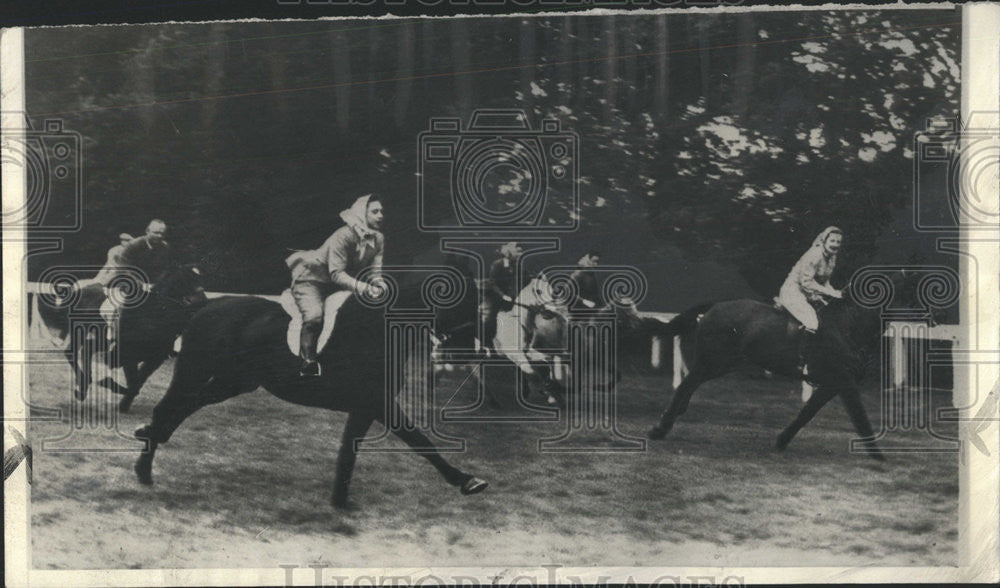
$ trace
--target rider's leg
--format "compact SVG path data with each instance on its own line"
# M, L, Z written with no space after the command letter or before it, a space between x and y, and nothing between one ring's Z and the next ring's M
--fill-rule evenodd
M122 297L119 292L114 292L106 288L105 291L105 299L102 303L99 309L99 313L105 320L107 327L106 337L108 342L108 350L110 351L117 343L119 304Z
M316 350L320 352L322 348L329 339L334 329L337 316L339 312L339 308L351 297L353 291L347 290L341 290L330 294L329 288L322 290L325 297L324 304L324 309L322 321L323 326L318 339L319 348Z
M782 287L779 297L779 300L789 313L799 320L807 331L815 332L818 326L818 318L815 310L812 305L803 293L796 287Z
M316 358L317 343L323 327L324 298L319 284L312 282L295 282L290 289L303 321L300 334L300 349L299 354L303 362L300 375L309 376L320 375L320 370Z
M497 334L497 310L496 305L489 300L485 300L480 307L482 341L480 342L480 346L483 351L495 353L496 351L494 343L494 339Z

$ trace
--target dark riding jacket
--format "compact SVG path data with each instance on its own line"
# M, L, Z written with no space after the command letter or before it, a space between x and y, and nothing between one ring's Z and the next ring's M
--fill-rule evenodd
M170 267L171 263L171 253L169 245L166 241L162 241L158 244L154 244L146 235L135 239L125 245L120 258L122 266L133 266L142 270L150 283L154 284L159 281Z

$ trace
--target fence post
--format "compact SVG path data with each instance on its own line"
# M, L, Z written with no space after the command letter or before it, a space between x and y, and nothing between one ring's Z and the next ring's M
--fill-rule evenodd
M675 336L673 339L673 388L676 390L680 385L687 373L687 367L684 361L681 346L681 340L680 336Z

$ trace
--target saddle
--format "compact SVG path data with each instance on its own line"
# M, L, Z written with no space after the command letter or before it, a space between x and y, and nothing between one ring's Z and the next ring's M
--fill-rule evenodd
M804 332L805 328L803 324L789 311L784 306L780 301L778 297L773 297L773 307L785 315L790 320L787 324L787 332L790 337L795 337Z
M290 317L286 338L287 346L292 354L298 356L300 349L300 336L302 325L302 318L301 313L296 305L290 290L286 288L280 296L279 301L283 309ZM350 291L340 291L326 297L324 304L324 320L323 327L317 342L317 354L323 350L331 336L339 309L350 295Z

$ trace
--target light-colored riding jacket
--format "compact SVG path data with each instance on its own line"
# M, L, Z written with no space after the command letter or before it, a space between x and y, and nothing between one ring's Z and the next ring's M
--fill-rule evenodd
M838 291L828 284L836 265L836 255L826 255L824 244L827 237L831 232L840 231L834 227L830 227L818 236L811 247L801 257L788 275L782 287L784 289L793 285L801 291L810 302L822 302L826 297L835 296Z
M300 282L309 282L332 283L340 290L354 290L357 285L355 277L367 267L374 267L377 271L381 269L384 252L384 237L382 233L367 226L366 217L367 206L371 195L366 195L357 199L351 207L339 213L346 224L338 229L316 250L296 251L285 260L291 270L293 283Z

